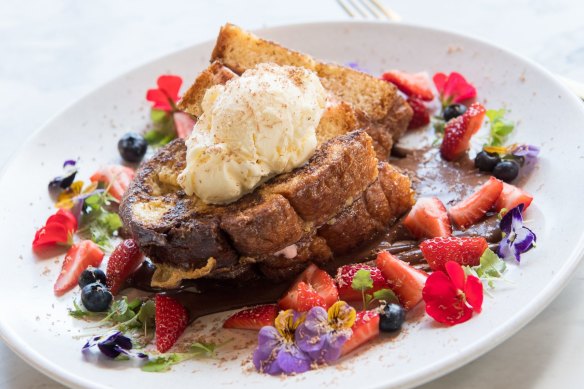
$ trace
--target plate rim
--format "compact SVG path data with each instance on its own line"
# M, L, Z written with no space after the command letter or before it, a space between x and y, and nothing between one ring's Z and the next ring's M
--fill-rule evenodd
M406 376L399 380L390 382L397 387L404 388L425 384L447 374L469 363L490 351L501 344L519 331L547 307L561 292L574 274L574 270L584 257L584 232L582 232L566 262L542 290L540 299L532 300L501 326L493 330L489 336L473 343L459 352L421 369L416 376ZM361 25L365 28L381 25L399 29L421 30L427 33L438 33L477 42L498 50L518 61L538 71L562 91L562 95L584 115L584 106L576 96L549 70L533 60L518 54L504 47L472 34L464 34L457 31L411 23L398 23L382 21L347 20L327 20L310 22L286 23L250 30L259 36L278 30L308 28L328 26L341 28L348 25ZM79 375L60 367L28 345L24 338L14 333L0 315L0 337L7 346L24 361L41 373L66 386L98 388L106 387L98 383L86 380ZM0 169L0 183L4 180L6 173L17 157L36 137L60 117L66 114L78 104L100 92L111 84L168 57L192 50L196 47L213 43L215 38L196 42L182 48L161 54L117 75L111 77L65 105L31 133L11 154L4 165ZM384 383L370 388L381 389L388 384Z

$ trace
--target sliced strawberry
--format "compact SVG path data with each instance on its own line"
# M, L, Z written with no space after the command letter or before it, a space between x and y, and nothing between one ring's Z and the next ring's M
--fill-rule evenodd
M402 92L411 97L416 97L425 101L430 101L434 99L428 74L424 72L416 73L408 73L396 70L392 70L382 74L382 79L393 84Z
M367 292L371 293L387 287L387 283L380 270L375 267L363 264L352 264L340 267L337 271L335 279L338 290L340 300L347 301L358 301L362 299L362 295L360 291L355 290L351 287L355 274L360 270L366 270L370 272L370 275L373 281L373 288Z
M275 318L277 317L279 310L277 305L274 304L262 305L242 310L232 315L224 322L223 328L241 329L258 330L265 326L273 326Z
M54 291L55 295L60 296L72 289L78 284L78 279L81 273L89 266L95 267L99 267L103 259L104 255L103 251L99 247L99 246L90 240L85 240L74 245L68 250L63 263L62 269L54 286Z
M418 239L426 237L429 238L443 236L450 236L452 233L452 227L444 204L436 197L418 199L416 203L404 220L403 225Z
M464 114L447 122L445 126L444 137L440 149L440 153L445 160L452 161L460 157L469 149L471 137L481 128L486 111L483 105L479 103L473 103Z
M391 288L397 295L401 304L407 309L411 309L422 300L422 290L426 281L428 274L412 267L407 263L398 259L386 251L381 251L378 255L376 261L376 265L381 271Z
M353 332L350 338L342 345L341 355L345 355L360 346L379 336L379 323L380 319L378 313L374 311L362 311L357 313L356 319L351 329Z
M444 271L444 265L449 261L453 261L463 266L466 265L475 266L479 264L481 256L488 247L487 241L482 237L440 237L423 241L419 246L425 259L434 271L440 270Z
M106 272L107 280L107 286L112 294L117 294L127 278L136 270L143 261L143 257L137 244L133 239L127 239L118 245L113 252L108 260Z
M177 135L179 138L186 139L192 132L195 122L195 120L188 114L184 112L174 112L173 115L174 122Z
M315 306L320 306L327 308L334 304L338 299L338 293L333 279L324 271L320 269L312 263L303 273L299 275L288 291L278 302L278 306L282 309L294 309L297 311L306 311Z
M411 120L408 126L408 129L414 129L422 127L430 123L430 115L428 109L422 100L416 97L408 97L407 102L413 110L413 115Z
M508 210L516 207L520 204L524 204L523 213L527 209L533 200L533 196L521 189L511 184L503 183L503 188L500 195L495 204L494 208L498 213L504 208Z
M120 202L133 179L135 174L133 170L127 167L119 165L109 165L103 167L94 173L89 179L93 182L103 182L109 189L109 193Z
M481 220L488 211L493 208L503 189L503 182L491 176L490 179L486 182L475 192L471 195L454 206L449 210L449 214L453 222L461 228L466 228Z
M186 309L175 299L164 295L156 295L155 302L155 326L156 348L161 353L168 351L175 343L187 327L189 317Z

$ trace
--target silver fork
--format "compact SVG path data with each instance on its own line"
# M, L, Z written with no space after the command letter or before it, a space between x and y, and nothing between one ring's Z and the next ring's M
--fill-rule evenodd
M369 19L386 20L394 22L398 22L401 20L401 16L391 9L383 4L380 0L336 0L341 7L351 18L358 19ZM584 100L584 84L564 77L556 74L556 78L581 99Z

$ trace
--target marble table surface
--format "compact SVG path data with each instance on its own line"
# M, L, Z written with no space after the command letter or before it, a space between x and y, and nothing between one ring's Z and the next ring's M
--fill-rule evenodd
M228 20L249 29L304 21L343 20L348 18L334 0L250 0L246 1L228 0L205 1L197 0L136 1L14 0L3 0L0 5L0 168L7 162L11 154L36 129L62 108L111 78L156 57L214 37L220 25ZM484 38L537 61L556 73L584 82L584 2L576 0L477 0L464 2L453 0L382 0L407 22L444 28ZM584 384L584 369L579 367L584 358L584 262L558 298L534 320L510 339L477 360L431 383L424 385L423 389L512 387L517 388L577 388ZM58 388L63 387L29 367L0 342L0 388Z

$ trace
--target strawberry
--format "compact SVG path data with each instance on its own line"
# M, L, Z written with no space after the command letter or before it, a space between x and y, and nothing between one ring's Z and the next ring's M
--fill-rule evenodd
M376 261L376 265L381 271L391 288L397 295L401 304L407 309L412 308L422 300L422 290L426 281L428 274L412 267L407 263L398 259L386 251L381 251L378 255Z
M187 310L174 298L162 295L156 295L155 302L155 326L156 348L161 353L168 351L175 343L186 328L189 319Z
M380 319L378 313L374 311L362 311L357 313L355 322L351 328L353 332L350 338L342 345L341 355L345 355L360 346L366 343L379 335L379 323Z
M107 278L107 286L112 294L117 294L117 293L123 285L128 276L134 272L143 261L143 257L137 244L133 239L127 239L118 245L113 252L108 260L106 272Z
M533 200L533 196L519 188L511 184L503 183L503 188L500 195L495 204L494 208L498 213L504 208L508 210L514 208L520 204L524 204L523 213L527 209Z
M414 129L422 127L430 123L430 115L428 110L426 106L422 100L416 97L408 97L407 102L413 110L413 115L411 120L408 126L408 129Z
M192 132L195 122L195 120L188 114L184 112L174 112L173 115L174 122L177 135L179 138L186 139Z
M99 247L99 246L90 240L84 240L72 246L68 251L63 262L62 269L54 286L54 292L56 296L61 296L68 291L74 288L78 283L78 278L83 271L90 266L95 267L99 267L103 259L104 255L103 251Z
M454 206L449 211L450 217L455 224L462 228L466 228L474 224L483 218L487 211L493 208L503 189L503 183L499 180L491 176L490 179L486 182L475 192L471 195Z
M265 326L269 326L274 325L274 321L278 314L279 310L276 304L271 304L267 305L261 305L239 311L232 315L224 322L223 328L241 329L258 330Z
M408 73L396 70L392 70L382 74L382 79L393 84L402 92L410 97L416 97L425 101L430 101L434 99L434 97L428 75L424 72L416 73Z
M355 290L351 287L355 274L361 269L369 271L373 282L373 288L367 292L371 293L387 287L387 283L381 272L378 268L362 264L352 264L340 267L337 272L335 279L340 299L344 301L358 301L362 299L362 295L360 291Z
M403 225L417 238L429 237L450 236L452 233L452 229L445 206L439 199L435 197L429 198L422 198L418 200L404 220Z
M483 105L479 103L473 103L464 114L448 121L445 126L444 137L440 149L440 153L445 160L452 161L457 159L469 149L471 137L481 128L486 111Z
M319 269L316 265L312 264L305 269L303 273L299 275L288 291L278 302L278 306L282 309L294 309L301 312L306 311L315 306L320 306L327 308L334 304L338 299L338 293L333 279L324 271Z
M425 259L434 271L445 270L444 266L448 261L453 261L463 266L467 265L471 266L475 266L479 264L481 256L488 247L487 241L482 237L440 237L423 241L419 246Z
M109 188L108 191L110 195L120 201L125 193L134 177L135 174L133 170L127 167L119 165L109 165L103 167L94 173L89 179L93 182L102 182Z

